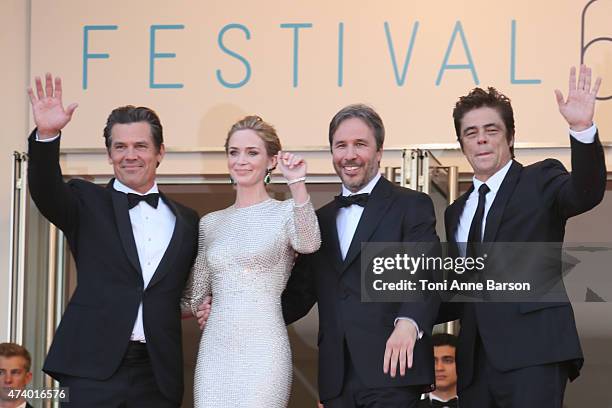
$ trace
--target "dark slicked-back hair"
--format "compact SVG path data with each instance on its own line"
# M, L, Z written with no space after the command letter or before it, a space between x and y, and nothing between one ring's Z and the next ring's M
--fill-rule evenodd
M333 143L333 137L337 129L343 121L352 118L360 118L366 125L372 129L376 142L377 150L381 150L384 144L385 130L382 120L373 108L364 104L352 104L341 109L332 119L329 125L329 138L330 150Z
M31 368L31 358L30 354L27 349L22 346L15 343L0 343L0 356L5 358L16 357L22 357L26 362L25 369L29 372Z
M457 139L463 148L463 144L461 134L461 123L464 116L471 111L483 107L487 107L495 109L500 115L507 131L506 138L509 145L514 138L515 132L515 126L513 114L513 109L511 105L511 100L506 96L493 87L488 87L486 92L484 89L478 87L470 91L468 95L460 97L455 106L453 113L454 123ZM514 146L510 145L510 151L514 159Z
M145 107L138 107L131 105L115 108L108 117L106 125L104 129L103 135L105 139L105 146L109 152L112 144L111 134L112 128L115 124L127 124L141 122L145 122L149 124L151 129L152 139L158 153L163 143L163 129L159 117L152 109Z
M454 335L447 333L437 333L432 336L432 343L434 347L443 346L450 346L456 348L457 346L457 337Z

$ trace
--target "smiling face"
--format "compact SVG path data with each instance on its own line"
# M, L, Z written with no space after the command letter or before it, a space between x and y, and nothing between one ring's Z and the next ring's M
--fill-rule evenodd
M111 131L111 143L108 152L110 165L112 164L115 176L121 183L140 193L146 193L154 185L156 174L156 168L163 158L165 151L163 143L158 150L154 144L149 123L145 122L132 122L134 123L122 124L118 123L113 125Z
M247 129L242 129L234 132L229 139L227 148L228 168L231 177L238 186L252 186L258 184L262 184L267 170L275 167L277 158L268 156L264 142L255 130Z
M474 109L466 113L461 120L460 132L461 144L462 150L474 171L474 176L479 180L485 182L512 159L511 147L514 142L513 138L508 139L508 131L500 115L496 109L487 106Z
M379 170L379 165L382 155L382 148L378 150L373 130L361 119L353 117L342 121L333 135L331 148L334 168L336 172L341 179L345 187L354 193L357 192L369 183L375 176Z

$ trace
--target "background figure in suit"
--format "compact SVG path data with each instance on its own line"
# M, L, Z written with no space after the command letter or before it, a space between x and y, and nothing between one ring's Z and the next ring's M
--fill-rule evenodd
M572 174L568 173L559 160L549 159L524 167L513 159L514 127L513 111L509 99L492 88L487 91L477 88L458 100L453 114L457 136L463 152L474 171L473 187L446 209L445 217L448 242L476 241L499 242L563 242L566 219L592 209L601 201L605 190L606 172L603 152L593 121L595 99L600 83L599 78L591 88L591 70L582 65L577 83L575 68L571 69L568 99L564 99L560 91L555 91L560 112L569 125L572 157ZM446 319L461 317L461 326L457 354L459 400L462 407L536 408L561 407L567 379L572 380L578 376L583 358L570 303L552 303L488 303L444 304ZM476 216L478 208L485 209L480 218Z
M342 194L317 211L322 237L322 246L315 254L299 256L283 296L283 311L286 323L291 323L304 316L318 301L319 321L319 394L325 408L344 407L415 407L424 386L433 384L433 358L430 338L438 304L434 299L410 303L361 303L360 256L362 242L439 242L435 230L435 216L431 200L427 195L396 186L380 176L379 165L383 152L384 130L382 120L374 110L364 105L350 105L338 112L329 125L329 139L335 171L342 180Z
M457 337L447 333L439 333L432 336L432 341L434 349L435 387L437 388L422 399L419 404L419 408L427 408L431 407L438 408L458 408L457 393L456 351Z
M155 179L156 169L164 155L162 128L156 113L145 107L124 106L111 111L104 133L108 156L116 177L105 188L82 180L63 181L59 161L60 132L70 120L77 104L63 108L61 96L61 80L47 73L43 90L41 78L36 78L36 94L29 89L36 127L29 139L29 184L32 198L44 216L64 232L76 263L78 284L67 306L44 365L44 371L71 389L68 407L177 407L182 400L183 384L180 299L197 249L197 213L170 200L158 191Z
M31 365L31 357L29 352L23 347L14 343L0 343L0 408L33 408L21 394L17 395L16 392L25 390L27 385L32 380Z

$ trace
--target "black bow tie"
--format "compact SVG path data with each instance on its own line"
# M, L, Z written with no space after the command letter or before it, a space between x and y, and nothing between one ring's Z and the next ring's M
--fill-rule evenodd
M360 206L365 207L369 197L369 193L361 193L363 194L358 194L347 196L343 196L341 195L335 196L335 201L339 207L348 207L355 204Z
M431 404L430 405L431 407L442 408L446 407L451 408L457 408L458 406L458 400L457 398L453 398L449 400L445 402L444 402L437 400L432 399L430 400Z
M127 193L128 202L128 206L130 210L137 205L142 201L144 201L152 207L157 209L159 198L159 193L151 193L146 195L142 195L131 193Z

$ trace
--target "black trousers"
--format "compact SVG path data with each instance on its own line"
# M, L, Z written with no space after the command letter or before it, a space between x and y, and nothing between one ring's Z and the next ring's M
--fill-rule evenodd
M422 387L415 386L399 387L369 388L364 385L356 371L348 351L348 347L345 342L345 370L343 388L341 394L337 397L323 402L324 408L416 408L421 395Z
M459 403L462 408L562 408L565 389L568 379L569 368L566 362L532 366L505 372L501 372L491 365L483 345L478 338L475 352L476 358L472 382L469 386L459 392Z
M62 408L175 408L181 404L169 400L162 394L156 382L145 343L131 342L119 368L109 379L99 380L69 376L61 376L60 385L69 389L69 402L61 404Z

